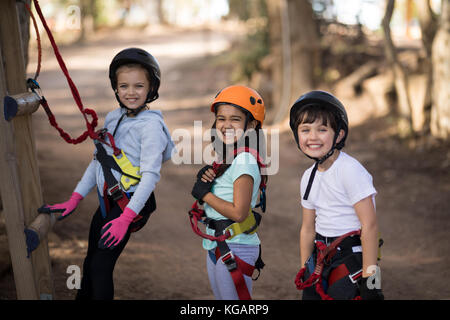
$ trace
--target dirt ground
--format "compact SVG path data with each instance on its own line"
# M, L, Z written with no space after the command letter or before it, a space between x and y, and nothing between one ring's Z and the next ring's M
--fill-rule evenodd
M410 145L395 138L389 118L368 118L356 126L351 126L346 152L360 160L373 176L378 195L376 199L380 230L385 243L382 249L382 283L386 299L450 299L450 201L450 144L441 144L413 149ZM117 106L109 85L106 70L113 55L121 49L130 46L139 46L152 52L160 61L162 72L160 98L150 107L162 110L170 132L181 127L192 131L194 120L202 120L205 131L213 122L207 107L219 89L230 84L230 66L216 63L215 55L228 48L234 34L223 30L209 33L203 31L161 30L157 32L137 31L121 31L112 36L99 36L82 46L70 46L61 48L62 55L82 96L85 106L95 108L103 124L104 115ZM144 228L133 235L118 262L114 273L115 299L213 299L205 268L205 252L201 247L201 239L191 231L187 212L193 200L190 194L195 174L201 165L176 165L170 161L164 164L156 190L157 208ZM254 282L253 297L257 299L298 299L302 295L295 288L294 279L299 267L299 230L301 222L299 190L299 178L311 162L299 152L289 131L281 130L279 137L279 169L277 174L269 177L267 196L267 211L258 232L263 246L263 259L266 264L258 281ZM40 109L33 116L43 197L46 203L64 202L70 195L91 159L94 148L92 143L86 142L76 146L66 144L48 123L44 111ZM49 243L56 299L73 299L76 292L66 287L68 265L77 265L81 267L86 253L88 232L91 217L97 206L97 196L93 191L81 204L78 210L69 218L57 223L49 236ZM84 129L84 124L51 52L46 51L44 57L40 83L60 125L74 136L78 136ZM0 275L0 299L16 299L12 271L10 267ZM349 105L350 120L358 111L359 105ZM32 73L35 67L34 57L32 53L28 71Z

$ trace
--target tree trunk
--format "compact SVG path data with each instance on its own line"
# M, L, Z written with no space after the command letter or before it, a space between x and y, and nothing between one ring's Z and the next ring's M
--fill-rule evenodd
M273 87L271 101L273 101L274 107L272 114L273 118L271 122L275 123L279 123L283 121L287 118L291 104L302 94L312 89L314 85L314 70L319 49L319 38L316 23L310 2L306 0L267 0L269 20L270 50L273 58L272 71Z
M401 137L409 136L413 133L412 116L412 108L408 91L408 78L406 72L400 63L397 56L396 49L393 43L390 30L390 23L394 9L395 4L395 0L388 0L382 22L385 39L385 50L387 58L392 67L394 78L394 82L397 95L398 113L398 132Z
M158 15L159 24L164 25L168 25L168 23L165 14L163 5L164 1L162 0L157 0L157 17Z
M430 133L431 110L432 104L432 80L433 76L432 67L432 45L437 29L437 19L430 6L430 0L420 0L416 2L422 36L422 40L426 55L425 57L424 66L426 77L426 86L425 91L426 93L423 104L423 116L424 122L422 132L422 134L426 135Z
M450 85L449 87L450 79L450 4L448 0L443 0L442 3L441 17L439 27L433 42L432 51L433 75L433 84L432 97L433 105L431 115L431 131L432 135L439 138L448 139L450 136Z
M81 44L85 43L91 33L92 34L96 29L96 16L98 15L97 11L97 7L96 0L80 0L80 15L81 13L80 33L76 42Z

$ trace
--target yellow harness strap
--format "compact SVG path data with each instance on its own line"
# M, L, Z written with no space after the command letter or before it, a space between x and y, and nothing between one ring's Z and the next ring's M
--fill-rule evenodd
M250 211L247 217L243 222L239 223L236 222L227 227L224 231L225 232L229 229L231 236L227 239L231 239L236 236L243 233L250 234L251 234L255 233L258 226L253 212L250 208Z
M136 167L132 165L132 164L126 156L122 149L121 152L121 156L117 157L114 154L112 155L114 159L120 168L121 168L122 172L127 174L128 175L122 174L120 182L124 190L128 190L131 186L138 184L140 180L138 180L142 177L140 174L140 167Z

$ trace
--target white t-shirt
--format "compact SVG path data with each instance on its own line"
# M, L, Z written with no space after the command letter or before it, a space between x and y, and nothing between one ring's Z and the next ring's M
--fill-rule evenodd
M304 208L315 210L316 217L315 222L315 228L317 233L327 237L336 237L361 228L359 219L354 209L353 205L365 198L371 196L375 206L375 196L377 192L374 187L372 181L372 177L369 173L356 159L341 151L338 157L329 169L323 172L317 171L309 195L308 200L303 200L313 166L307 169L303 174L300 185L301 203Z

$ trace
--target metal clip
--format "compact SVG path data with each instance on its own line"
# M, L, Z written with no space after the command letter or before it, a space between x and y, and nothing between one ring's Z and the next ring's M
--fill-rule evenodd
M122 193L118 183L112 187L107 189L107 194L112 197L114 201L116 201L122 198Z
M230 271L235 271L233 270L237 269L237 264L232 251L229 251L229 252L225 254L219 258L222 262L224 264L225 264L229 272Z

